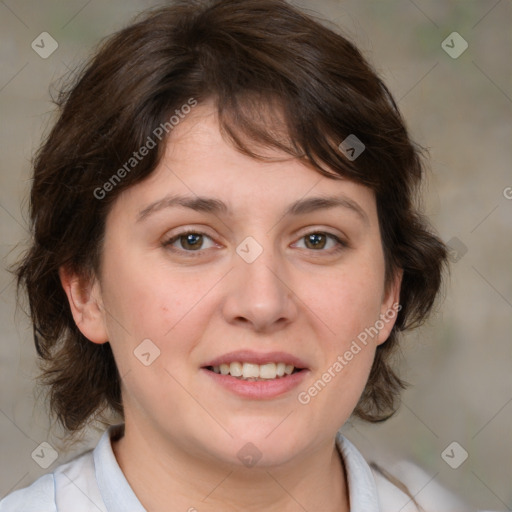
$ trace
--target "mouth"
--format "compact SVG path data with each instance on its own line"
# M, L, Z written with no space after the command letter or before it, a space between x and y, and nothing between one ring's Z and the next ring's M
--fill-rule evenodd
M276 352L258 353L251 350L238 350L208 361L200 368L215 386L218 385L241 398L253 400L273 399L286 395L303 383L310 371L306 362L286 352Z
M253 382L274 380L278 379L282 379L305 370L305 368L300 368L284 362L270 362L263 364L259 364L247 362L235 361L229 363L223 363L219 365L208 365L203 368L217 374L233 377L240 380Z

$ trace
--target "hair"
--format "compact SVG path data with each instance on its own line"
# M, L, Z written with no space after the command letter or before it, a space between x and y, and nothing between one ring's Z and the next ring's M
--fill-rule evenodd
M70 434L79 430L95 418L102 418L113 412L123 414L120 379L109 343L93 344L78 330L59 278L60 266L86 279L101 275L101 258L106 216L120 193L147 178L158 165L171 132L169 119L191 105L213 101L223 136L240 152L259 160L267 158L253 150L258 146L281 150L328 177L350 179L374 190L385 262L385 283L388 287L400 268L403 272L400 294L401 307L388 340L378 346L366 387L353 414L369 422L383 421L397 410L400 391L406 386L391 365L401 332L422 324L430 313L441 285L448 252L414 203L424 174L421 149L411 141L398 107L384 83L354 45L336 31L282 0L182 0L147 12L102 43L85 66L56 99L58 118L34 158L30 205L31 244L16 266L18 296L22 288L27 294L35 344L41 363L41 382L48 386L51 411ZM362 154L352 160L340 148L340 143L353 134L366 145ZM140 160L133 155L152 140L154 147ZM165 126L166 136L158 136Z

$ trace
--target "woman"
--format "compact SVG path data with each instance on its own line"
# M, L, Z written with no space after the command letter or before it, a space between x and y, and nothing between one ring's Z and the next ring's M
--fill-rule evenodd
M421 505L403 483L378 468L372 469L339 429L352 414L367 421L382 421L394 413L403 384L389 363L402 332L421 323L429 313L440 288L447 252L414 205L414 196L423 174L419 155L385 86L352 43L281 0L180 1L149 13L109 39L59 101L60 116L35 160L31 200L33 244L18 267L18 284L27 290L37 351L43 362L43 380L49 387L52 411L71 435L97 419L120 415L121 422L107 430L96 448L0 501L0 511L273 510L343 511L418 510ZM443 498L436 510L456 510L457 503Z

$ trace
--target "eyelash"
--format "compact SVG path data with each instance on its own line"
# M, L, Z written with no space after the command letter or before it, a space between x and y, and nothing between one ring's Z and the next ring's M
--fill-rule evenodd
M190 234L199 235L212 239L209 235L203 232L195 230L187 230L173 236L162 243L163 247L174 252L185 254L189 257L195 257L202 256L207 249L192 251L184 249L177 249L171 246L173 243L177 241L182 237L184 237ZM333 255L337 254L349 247L348 243L331 233L323 231L312 231L300 237L299 240L306 238L308 236L315 234L320 234L332 239L339 244L334 249L328 250L320 250L308 249L313 252L326 253Z

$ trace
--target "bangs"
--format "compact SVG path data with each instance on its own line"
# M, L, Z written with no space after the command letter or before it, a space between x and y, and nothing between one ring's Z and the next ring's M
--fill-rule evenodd
M338 148L340 136L331 132L333 127L324 125L322 130L322 121L315 117L309 118L302 112L294 99L289 96L279 97L276 91L256 91L251 93L245 92L227 98L217 99L217 109L221 133L237 150L253 159L264 161L280 161L288 159L270 155L265 150L276 150L299 160L305 165L331 179L349 178L362 181L360 174L350 161L346 159ZM373 184L371 178L366 180L367 185Z

